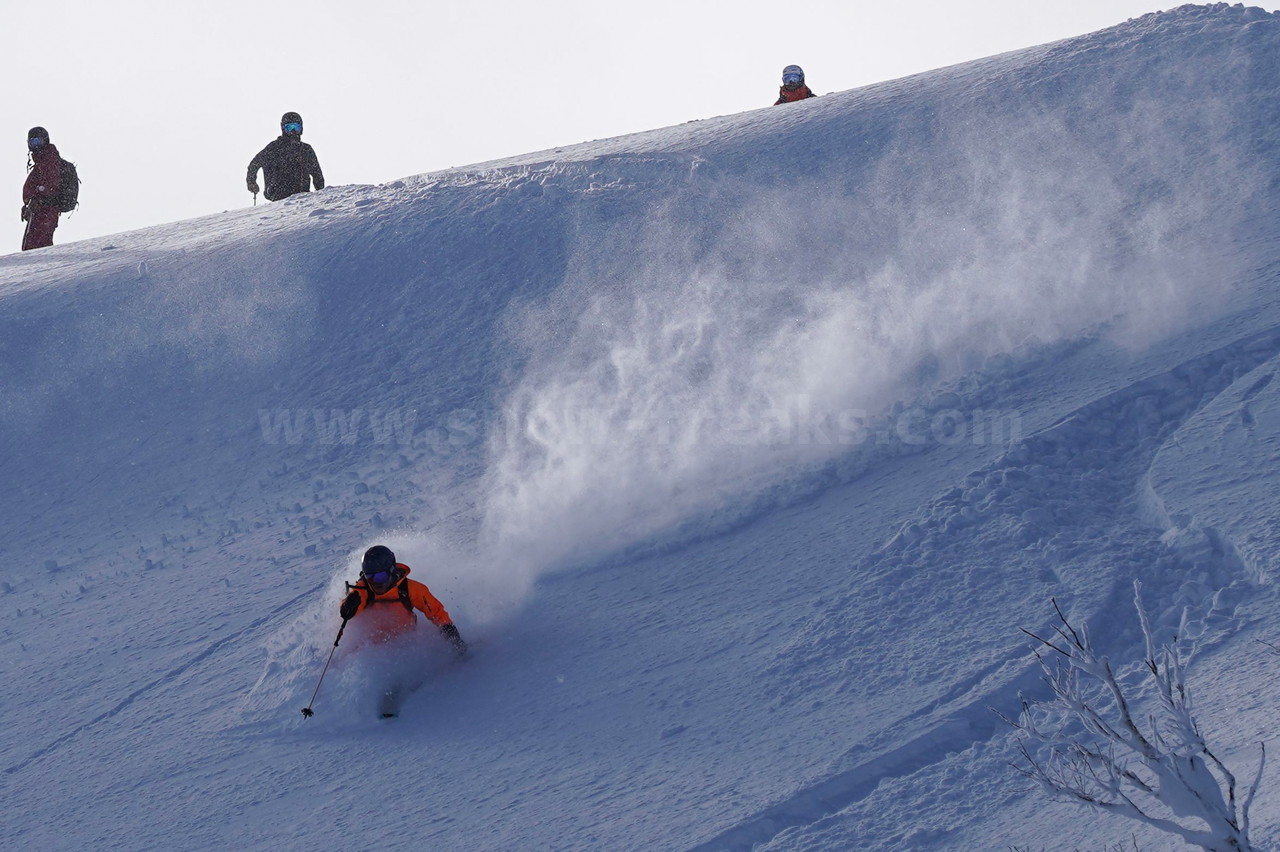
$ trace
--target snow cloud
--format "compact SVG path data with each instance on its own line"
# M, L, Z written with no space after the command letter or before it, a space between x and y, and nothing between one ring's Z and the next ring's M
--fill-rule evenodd
M576 255L560 292L513 323L513 334L527 359L506 400L504 421L494 430L484 506L487 545L529 575L645 539L845 454L888 409L998 357L1023 357L1044 345L1102 332L1138 349L1210 314L1237 282L1243 264L1220 250L1247 215L1251 167L1222 140L1234 105L1152 78L1161 101L1121 93L1013 91L1006 100L924 103L898 116L897 141L885 144L859 168L834 169L848 160L848 135L805 135L815 168L756 183L706 170L686 185L655 191L653 203L632 215L582 218ZM1104 95L1106 107L1092 110L1089 98Z

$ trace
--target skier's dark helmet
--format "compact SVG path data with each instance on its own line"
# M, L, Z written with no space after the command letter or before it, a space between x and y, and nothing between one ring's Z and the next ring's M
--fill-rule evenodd
M303 129L303 123L302 118L299 113L290 111L285 113L281 119L281 130L285 135L296 136L301 136Z
M31 127L27 135L28 144L29 150L35 150L49 143L49 134L47 130L41 126Z
M783 85L789 89L797 88L803 84L805 79L803 69L797 65L788 65L783 69L782 76Z
M391 586L396 567L396 559L394 554L388 547L381 545L376 545L369 548L365 553L362 561L361 574L375 590L380 592Z

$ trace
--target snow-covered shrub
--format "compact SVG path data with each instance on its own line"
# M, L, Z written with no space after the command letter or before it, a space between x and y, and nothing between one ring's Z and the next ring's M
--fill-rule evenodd
M1039 704L1022 697L1019 719L1007 721L1022 733L1018 744L1024 761L1013 766L1055 799L1084 803L1100 810L1135 819L1211 852L1240 852L1254 849L1249 840L1249 810L1262 776L1266 749L1254 780L1242 800L1237 798L1237 779L1211 751L1194 718L1183 658L1176 639L1157 648L1135 581L1135 603L1146 644L1143 677L1152 690L1154 707L1144 716L1135 711L1135 687L1122 685L1109 659L1094 652L1087 629L1073 627L1053 600L1058 622L1050 639L1023 630L1037 642L1036 654L1053 694L1053 701Z

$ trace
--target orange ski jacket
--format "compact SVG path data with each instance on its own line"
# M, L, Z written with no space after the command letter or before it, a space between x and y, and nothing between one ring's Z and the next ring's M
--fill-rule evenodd
M402 563L396 563L396 568L402 578L384 593L378 595L363 578L351 589L360 595L360 603L353 618L368 610L377 610L380 617L391 621L399 629L411 628L416 625L416 616L412 609L420 610L437 628L452 624L452 620L442 603L433 595L427 586L415 580L408 579L410 567ZM405 605L406 599L412 610Z

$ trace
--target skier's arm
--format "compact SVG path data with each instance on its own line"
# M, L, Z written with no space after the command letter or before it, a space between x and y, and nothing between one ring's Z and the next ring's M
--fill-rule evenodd
M351 619L365 607L366 602L363 596L357 591L353 590L348 595L340 607L340 615L344 621Z
M314 183L314 188L317 190L323 189L325 185L324 177L314 149L309 147L308 150L308 171Z
M412 604L426 615L428 619L440 629L441 634L453 647L458 656L464 656L468 649L456 626L440 601L436 599L425 585L410 580L410 600Z
M263 168L270 145L268 145L253 158L248 166L246 178L246 185L248 190L252 193L256 194L260 191L257 182L257 175L259 170Z
M420 611L434 624L438 627L442 627L447 624L451 624L452 620L442 603L436 598L425 585L410 579L410 603Z

